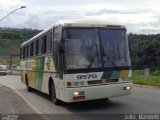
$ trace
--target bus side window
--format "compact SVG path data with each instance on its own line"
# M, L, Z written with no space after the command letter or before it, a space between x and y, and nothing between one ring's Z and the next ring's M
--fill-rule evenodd
M50 32L50 38L51 36L50 40L49 44L50 42L50 50L52 53L52 45L53 47L52 38L52 32Z
M29 46L28 44L26 48L27 48L26 52L27 50L26 56L28 59L29 55Z
M34 41L33 44L33 56L37 55L36 54L36 41Z
M23 47L22 50L22 59L26 58L25 57L25 47Z
M22 48L20 48L20 59L22 59Z
M63 78L61 77L63 77L62 75L63 69L62 71L62 66L63 62L62 64L63 60L62 62L63 58L62 60L62 55L59 50L60 48L59 47L63 45L61 45L62 43L62 27L56 27L54 30L54 48L53 46L54 50L54 54L53 52L54 57L55 67L56 71L59 72L59 77Z
M30 45L30 57L34 56L33 55L33 41Z
M36 42L36 47L35 54L38 55L39 51L39 39L37 39Z
M43 38L42 36L42 53L46 53L47 49L47 36L46 34Z
M42 37L40 38L39 39L39 46L38 44L39 49L38 53L39 55L43 53L43 48L42 47L43 41L42 43L43 39Z
M52 42L52 32L48 32L47 37L47 52L51 52Z
M24 49L24 58L27 58L27 46L25 46Z

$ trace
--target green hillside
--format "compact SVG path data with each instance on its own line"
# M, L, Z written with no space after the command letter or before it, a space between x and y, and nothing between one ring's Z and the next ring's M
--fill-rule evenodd
M32 37L33 36L39 33L41 31L39 30L26 29L6 28L0 28L0 64L9 64L10 60L9 55L15 55L19 54L20 45L25 41ZM12 58L12 62L15 64L18 64L19 62L19 56L16 56Z
M155 70L160 69L160 34L152 35L141 35L133 34L129 34L128 36L129 38L130 50L133 69L139 69L150 68L151 70Z
M1 28L0 31L0 51L5 51L10 54L17 54L19 53L19 49L21 44L22 43L30 38L40 32L40 30L24 29L13 29L9 28L5 29Z

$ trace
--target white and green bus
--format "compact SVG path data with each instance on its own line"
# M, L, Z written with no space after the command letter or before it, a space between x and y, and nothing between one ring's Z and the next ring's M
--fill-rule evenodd
M132 75L131 66L128 43L126 32L127 31L125 27L120 25L111 25L97 21L93 22L89 21L73 20L68 20L64 21L60 21L56 23L51 27L41 32L29 40L25 42L21 45L21 78L22 82L26 84L28 91L35 89L51 96L52 101L56 104L58 104L62 101L67 102L65 103L82 101L108 98L118 96L127 95L131 93L131 87L132 83L131 79Z

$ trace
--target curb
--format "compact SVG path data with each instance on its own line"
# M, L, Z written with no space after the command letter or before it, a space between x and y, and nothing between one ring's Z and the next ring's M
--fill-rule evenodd
M142 85L136 84L132 84L132 86L136 87L140 87L153 89L159 89L160 91L160 88L155 86Z
M38 110L37 108L33 107L35 105L33 105L24 98L14 87L7 85L2 85L5 86L11 89L20 97L27 103L25 104L28 104L33 110L34 111L38 114L44 119L42 120L50 120L50 119L46 117L43 113Z
M5 86L11 89L20 97L32 108L30 109L34 109L32 110L36 112L35 113L39 114L43 114L43 113L39 111L39 110L34 107L33 106L33 105L24 98L14 87L7 85L3 85L1 86Z

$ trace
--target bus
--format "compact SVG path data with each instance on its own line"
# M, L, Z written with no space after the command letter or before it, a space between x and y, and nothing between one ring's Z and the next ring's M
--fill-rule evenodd
M26 84L28 91L32 91L34 89L49 95L54 104L60 104L62 101L67 103L71 102L75 102L93 100L102 99L119 96L127 95L131 94L132 89L132 79L131 81L132 74L128 42L127 33L126 27L122 25L116 25L108 24L103 22L95 21L69 20L64 20L56 23L52 26L50 28L46 29L22 44L20 49L21 67L21 79L24 84Z

